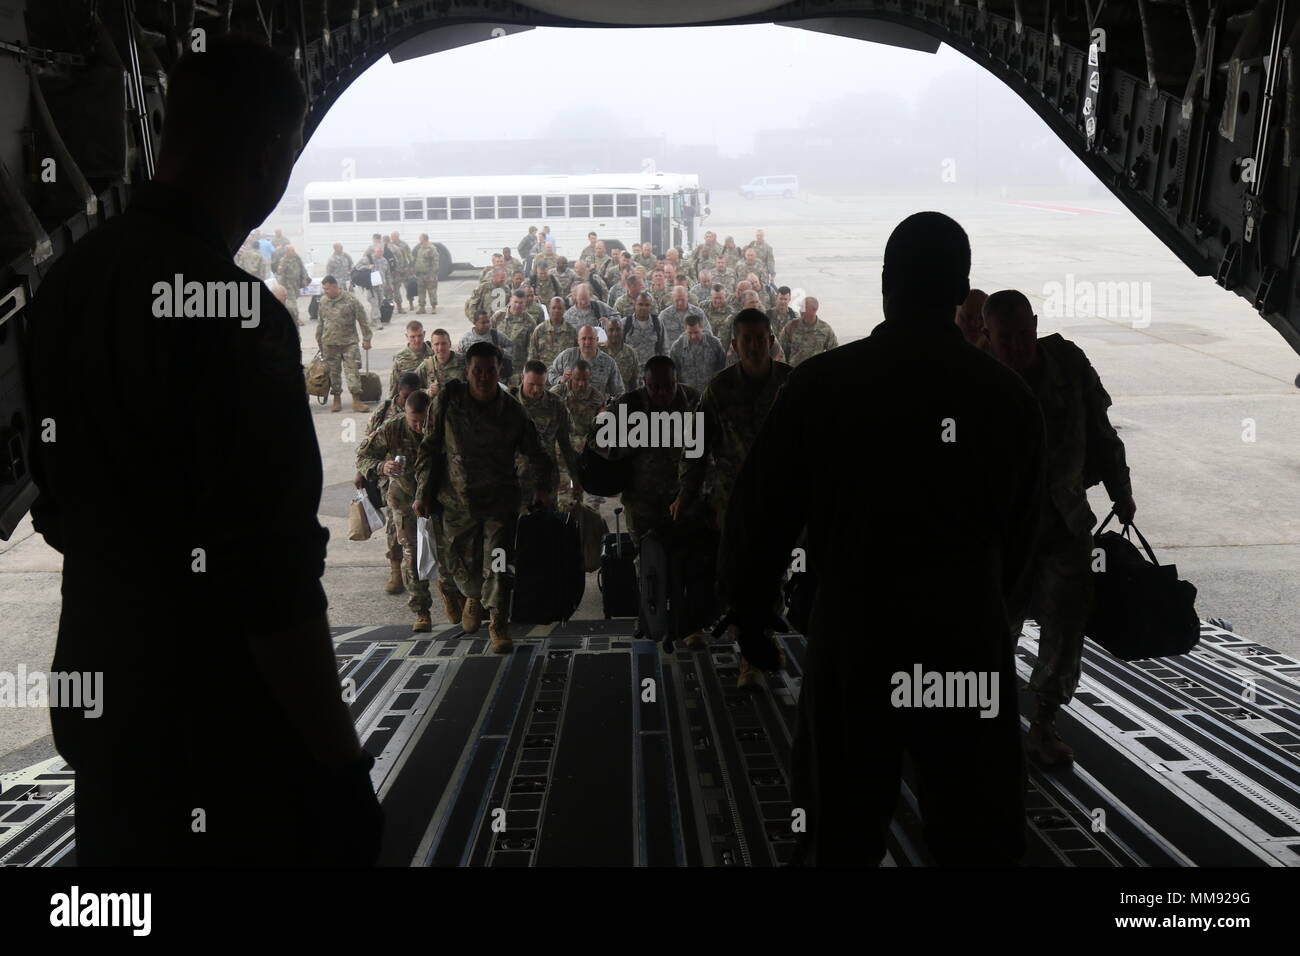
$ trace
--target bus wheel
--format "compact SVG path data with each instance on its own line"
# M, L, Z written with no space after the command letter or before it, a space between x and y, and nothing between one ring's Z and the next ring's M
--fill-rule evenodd
M439 264L438 277L439 281L445 281L449 279L451 275L453 263L449 250L440 243L435 243L439 253Z

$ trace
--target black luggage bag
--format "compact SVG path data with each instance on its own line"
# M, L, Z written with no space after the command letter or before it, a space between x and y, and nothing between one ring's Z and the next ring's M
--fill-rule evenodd
M1094 536L1095 545L1104 553L1104 569L1093 572L1094 602L1085 633L1117 658L1124 660L1140 660L1188 653L1199 642L1200 624L1195 607L1196 587L1189 582L1179 580L1176 565L1160 565L1148 543L1134 524L1126 526L1123 533L1103 531L1114 515L1113 509ZM1142 553L1126 536L1131 526L1151 562L1145 560Z
M604 536L602 543L601 564L598 574L598 585L601 591L604 617L608 620L613 617L637 617L639 610L640 599L635 559L637 551L632 534L619 531L619 519L623 509L615 508L615 532Z
M522 624L547 624L569 619L580 604L585 590L586 576L577 519L572 513L557 513L534 505L517 521L515 551L516 572L512 599L511 620Z

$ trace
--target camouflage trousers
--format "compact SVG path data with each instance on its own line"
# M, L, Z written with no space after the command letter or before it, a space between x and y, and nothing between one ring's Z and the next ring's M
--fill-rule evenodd
M514 579L508 568L513 564L516 515L512 514L480 518L445 511L442 518L443 532L446 538L447 567L460 593L469 598L478 599L488 610L507 611Z
M332 394L341 396L345 374L349 393L359 394L361 390L360 370L361 360L359 345L354 343L349 345L321 345L322 358L329 371L331 384L330 389Z
M1068 531L1057 516L1040 535L1027 584L1040 632L1038 658L1030 679L1030 688L1036 692L1043 707L1053 711L1069 702L1078 686L1085 627L1092 606L1093 590L1091 563L1093 540L1090 532L1074 533ZM1021 626L1013 626L1013 635L1019 636Z
M406 276L393 279L392 286L392 298L396 307L402 305L403 298L406 294Z
M402 577L408 596L408 606L414 612L428 611L431 606L429 581L419 579L417 559L417 517L411 510L397 511L390 506L390 515L395 515L397 534L402 554Z
M652 530L661 530L673 524L668 504L657 508L651 503L623 497L621 501L628 530L638 540Z
M427 295L427 304L436 308L438 304L437 297L438 280L436 275L428 276L421 276L417 275L416 279L419 287L419 308L425 308Z
M385 525L385 531L387 547L385 554L390 561L401 561L403 556L402 547L398 537L398 527L395 518L397 511L390 504L387 509L387 517Z
M286 290L287 293L284 305L297 325L304 324L299 314L298 305L298 294L297 290Z

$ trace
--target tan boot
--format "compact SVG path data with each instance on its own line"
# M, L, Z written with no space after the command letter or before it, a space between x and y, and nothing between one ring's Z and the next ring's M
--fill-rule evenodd
M683 643L686 648L694 651L707 649L709 645L703 631L696 631L683 639Z
M371 410L369 406L363 403L360 393L352 393L352 410L355 412L368 412Z
M761 671L753 667L747 659L741 656L741 667L737 682L737 689L751 691L758 691L762 689L761 678Z
M1025 748L1028 755L1044 766L1049 768L1066 767L1074 761L1074 752L1060 737L1055 725L1056 707L1046 705L1040 700L1036 715L1025 738Z
M513 643L509 635L508 625L504 613L494 609L490 613L490 623L489 628L492 652L502 654L511 652Z
M422 306L417 309L417 314L422 314L420 315L426 314L426 307Z
M444 605L444 609L449 622L456 624L462 620L464 609L464 598L457 592L450 592L440 589L440 594Z
M401 560L390 559L390 577L384 588L385 593L390 594L397 594L402 593L405 589L402 577L402 571Z
M430 314L437 314L438 310L437 306L435 305L430 308Z
M413 632L430 632L432 628L431 616L428 609L424 609L417 612L417 618L413 628Z
M335 393L333 395L333 399L330 411L333 412L341 412L342 410L341 394Z
M482 606L479 600L466 597L460 623L463 631L467 634L476 633L480 628L482 621Z

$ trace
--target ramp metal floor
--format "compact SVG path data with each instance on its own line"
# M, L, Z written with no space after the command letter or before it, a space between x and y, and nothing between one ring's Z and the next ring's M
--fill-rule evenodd
M789 860L793 848L788 787L791 742L805 645L800 635L784 635L789 671L768 677L764 694L736 691L738 660L732 643L667 656L653 642L632 640L629 619L535 628L518 637L513 655L492 655L485 636L468 637L451 625L420 636L401 626L334 629L341 674L363 744L377 760L371 776L388 814L382 863L394 866L774 866ZM1088 642L1079 694L1061 718L1061 731L1079 756L1073 770L1049 773L1031 766L1028 797L1031 844L1027 866L1279 866L1300 864L1300 662L1205 622L1197 650L1180 658L1124 663ZM74 866L74 774L57 758L0 778L0 866ZM886 865L928 864L911 787L904 783ZM1037 629L1030 623L1019 646L1019 677L1027 680L1037 649Z

